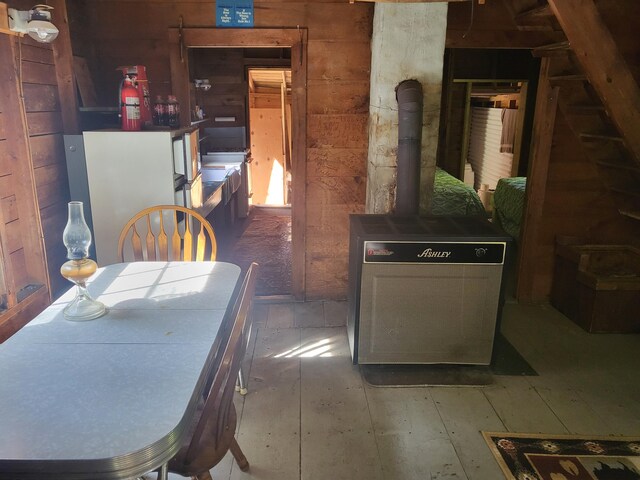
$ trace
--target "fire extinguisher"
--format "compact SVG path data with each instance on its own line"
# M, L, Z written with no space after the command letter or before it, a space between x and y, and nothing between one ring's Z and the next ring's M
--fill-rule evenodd
M139 93L129 76L125 76L121 82L119 95L120 99L121 120L122 130L129 131L137 131L141 130L140 111L140 98Z

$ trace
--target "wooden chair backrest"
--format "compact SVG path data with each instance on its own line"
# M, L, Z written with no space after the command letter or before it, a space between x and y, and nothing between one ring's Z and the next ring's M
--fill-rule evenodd
M196 211L181 206L169 205L158 205L142 210L130 219L121 231L118 244L118 253L121 262L125 261L126 241L130 242L133 261L191 261L216 260L217 246L214 232L209 222Z
M215 438L207 438L207 442L217 445L225 432L231 410L236 381L241 364L245 355L251 328L251 318L250 313L254 295L258 269L258 264L252 263L247 272L231 312L233 323L224 348L219 348L214 363L215 371L201 412L182 461L187 464L199 455L199 448L205 428L208 433L214 432ZM221 328L225 328L224 319Z

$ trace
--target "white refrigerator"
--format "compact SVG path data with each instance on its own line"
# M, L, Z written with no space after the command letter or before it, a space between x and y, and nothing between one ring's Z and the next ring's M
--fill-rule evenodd
M191 155L198 155L197 146L190 145L198 135L193 135L194 129L162 131L125 132L118 130L85 131L82 136L82 145L77 145L76 150L84 149L84 159L80 158L72 165L67 157L72 200L88 201L89 205L85 212L89 209L97 264L103 266L119 262L117 249L120 232L128 220L141 210L156 205L178 205L194 208L200 207L202 196L200 173L184 167L191 161ZM73 198L82 195L82 162L86 170L86 198ZM74 191L81 192L75 196Z

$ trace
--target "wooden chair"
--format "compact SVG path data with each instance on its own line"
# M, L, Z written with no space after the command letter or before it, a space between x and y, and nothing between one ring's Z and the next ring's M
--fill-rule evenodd
M215 260L217 252L217 244L214 232L207 220L195 211L184 207L172 205L158 205L142 210L129 220L122 230L119 238L118 249L120 261L125 261L125 256L133 255L133 261L192 261Z
M118 245L118 254L121 262L125 261L126 253L133 254L133 261L181 261L201 261L206 260L215 261L217 253L217 244L214 232L208 221L195 211L184 207L172 205L158 205L142 210L131 218L123 228L120 234ZM242 395L247 395L242 369L238 373L236 390ZM127 239L130 243L131 252L126 252ZM178 226L181 221L183 226ZM199 231L194 235L195 230Z
M192 435L168 464L168 471L200 480L212 480L209 472L224 456L230 450L242 471L248 470L249 464L234 436L237 418L233 401L235 381L245 354L251 327L250 311L254 294L258 267L257 263L252 263L246 275L232 309L223 321L221 333L222 340L218 346L214 346L214 371L203 405L199 409L191 429Z

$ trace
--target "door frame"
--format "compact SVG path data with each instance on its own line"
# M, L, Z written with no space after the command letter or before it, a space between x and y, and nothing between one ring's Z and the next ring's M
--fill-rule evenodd
M292 230L292 295L299 300L304 300L306 288L305 276L306 262L306 184L307 58L308 32L306 28L290 28L221 29L213 28L169 28L169 52L172 90L185 112L190 112L188 48L291 48L292 96L292 136L291 167L293 182L293 190L291 202ZM181 115L182 126L189 126L191 115Z

